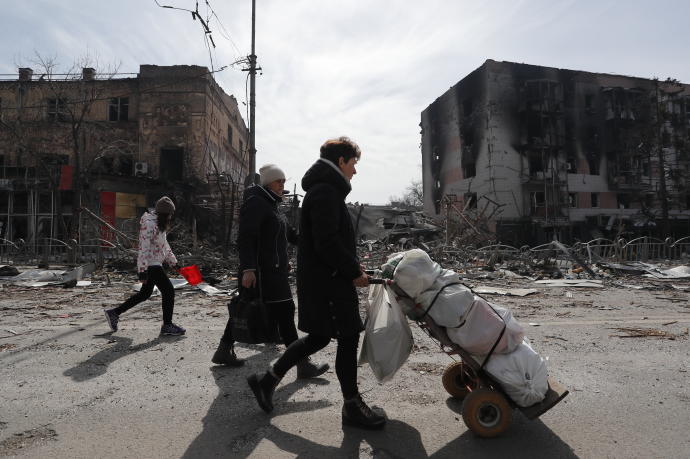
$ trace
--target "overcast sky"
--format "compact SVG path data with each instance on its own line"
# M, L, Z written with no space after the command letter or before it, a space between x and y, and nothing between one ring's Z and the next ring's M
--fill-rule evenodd
M420 114L435 99L487 59L644 77L673 77L690 84L690 1L532 0L424 0L257 0L256 53L264 73L257 77L257 167L271 161L285 169L290 190L316 158L320 144L327 138L346 134L359 143L364 153L348 200L376 204L386 203L391 195L401 195L412 180L421 179ZM0 73L15 73L17 65L30 66L35 52L56 58L66 68L85 53L98 57L101 66L119 62L121 72L137 72L140 64L172 65L181 64L212 66L200 24L187 12L159 8L153 0L0 0ZM251 35L251 0L208 0L216 15L211 18L212 36L217 46L212 55L215 69L249 54ZM225 91L236 96L244 110L246 72L231 67L215 76ZM195 0L158 0L160 4L195 9ZM199 0L199 13L205 18L209 14L205 0Z

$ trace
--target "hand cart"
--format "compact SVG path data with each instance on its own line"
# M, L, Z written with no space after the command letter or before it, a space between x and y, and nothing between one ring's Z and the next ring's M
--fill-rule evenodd
M566 388L550 376L548 378L548 390L543 401L528 407L518 406L505 392L497 381L483 369L493 350L485 357L482 363L477 362L469 353L449 338L444 327L438 326L429 315L425 314L422 319L415 322L439 345L442 351L451 357L455 361L447 366L443 372L442 383L449 395L463 401L462 408L463 421L470 430L481 437L494 437L507 430L512 420L512 409L519 409L525 417L531 420L535 419L553 407L565 397L569 392ZM395 286L391 280L385 279L369 278L369 284L384 284ZM502 338L502 331L496 343ZM456 354L461 360L455 359Z

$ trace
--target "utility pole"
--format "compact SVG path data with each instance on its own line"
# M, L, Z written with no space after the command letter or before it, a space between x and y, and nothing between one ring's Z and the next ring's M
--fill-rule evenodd
M255 81L256 71L261 69L256 67L257 57L255 53L255 8L256 0L252 0L252 15L251 48L251 53L249 57L249 69L242 69L245 71L249 71L250 83L249 118L249 173L245 180L245 187L258 183L256 176L256 167L255 120Z

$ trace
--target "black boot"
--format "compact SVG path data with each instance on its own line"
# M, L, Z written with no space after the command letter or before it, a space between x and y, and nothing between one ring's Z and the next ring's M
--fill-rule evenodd
M321 375L326 372L330 368L329 364L325 363L321 364L316 364L311 361L308 356L298 362L296 366L297 368L297 379L304 379L315 378Z
M365 429L382 429L386 422L386 418L383 415L375 413L362 399L359 394L355 398L345 401L342 410L342 424Z
M272 396L280 380L267 371L263 377L259 378L258 374L254 374L248 377L247 381L256 398L261 409L268 413L270 413L273 409Z
M234 367L238 367L244 365L245 360L237 357L234 350L234 345L232 342L228 342L221 340L219 345L212 358L212 363L220 365L225 365Z

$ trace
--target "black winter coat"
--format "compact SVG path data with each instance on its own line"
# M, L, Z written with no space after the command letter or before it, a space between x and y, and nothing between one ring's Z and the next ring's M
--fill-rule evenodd
M287 246L288 241L294 244L297 240L296 232L287 222L284 216L278 209L278 202L283 199L271 191L261 186L252 186L246 190L244 201L240 209L238 240L240 263L240 283L243 270L257 269L263 296L265 302L277 302L293 299L288 279L289 269L288 265Z
M297 263L298 327L305 332L334 338L355 335L364 329L359 312L357 293L352 281L361 275L360 266L356 253L355 232L344 200L351 190L350 184L332 163L320 158L306 173L301 184L306 193L302 205Z

